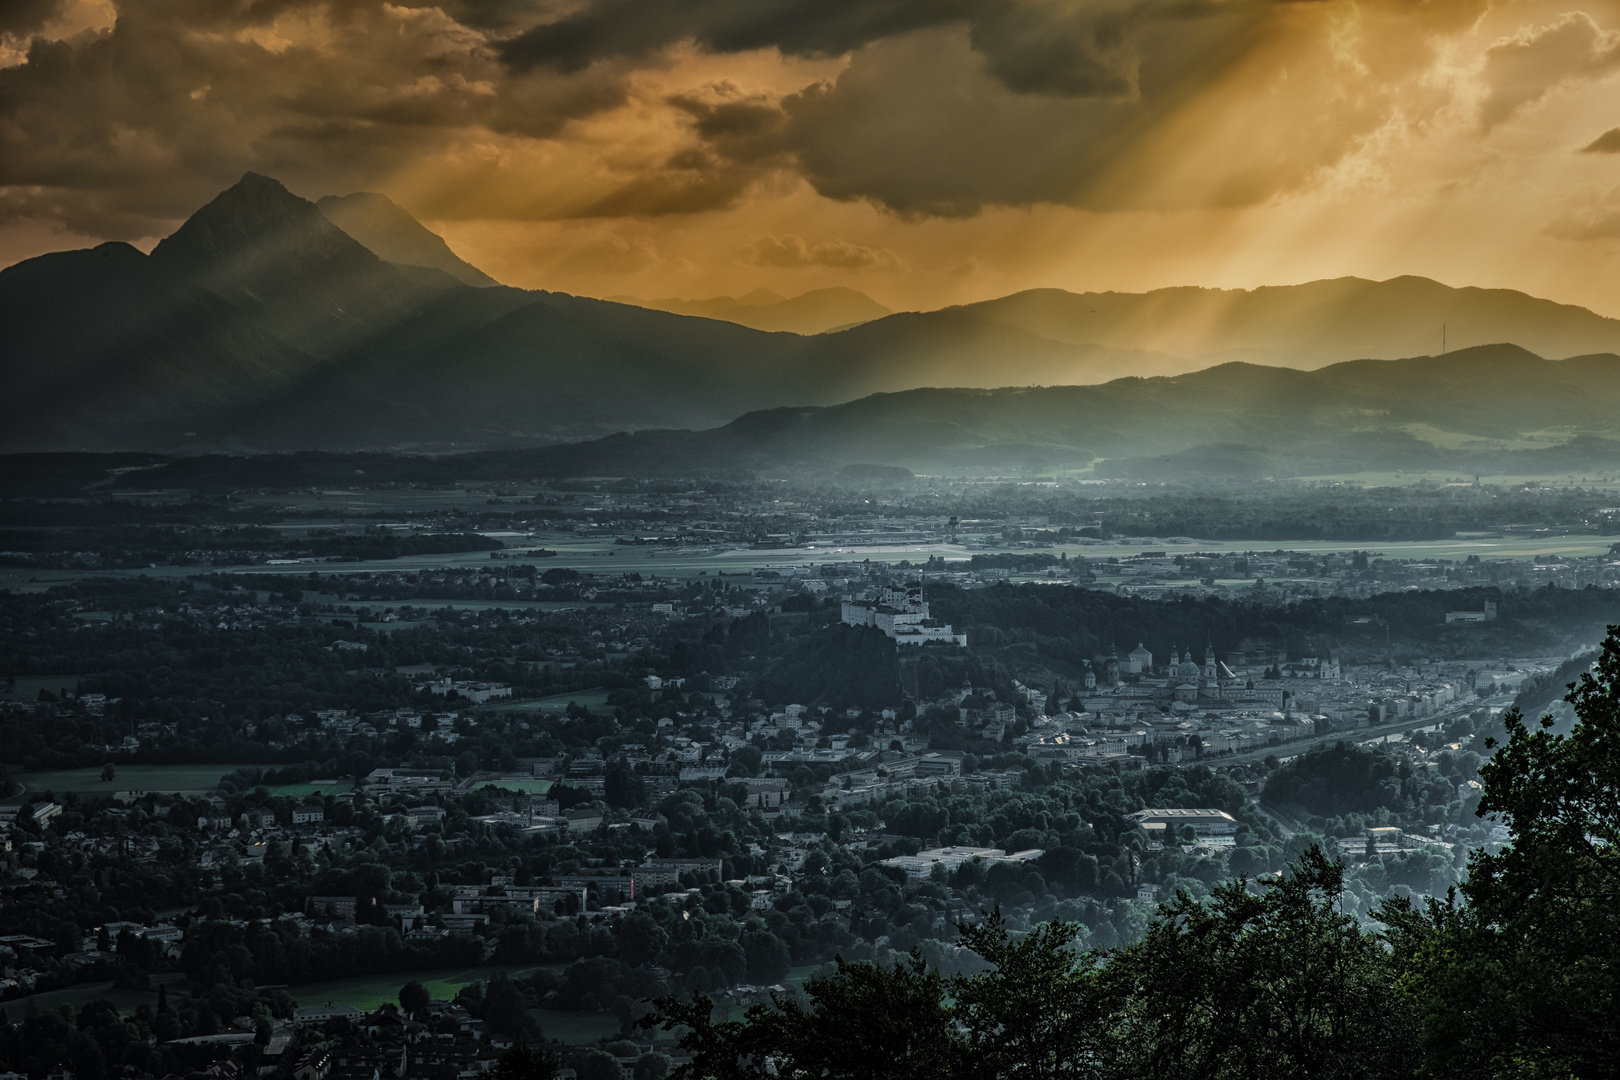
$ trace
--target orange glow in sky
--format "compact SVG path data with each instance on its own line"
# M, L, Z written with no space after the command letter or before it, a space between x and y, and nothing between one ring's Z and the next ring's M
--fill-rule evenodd
M505 283L597 295L698 296L850 285L895 308L930 308L1035 287L1135 291L1169 285L1258 286L1340 276L1426 275L1453 285L1508 286L1620 317L1613 281L1620 268L1620 3L1454 0L1095 0L702 0L674 5L661 0L283 0L15 0L0 7L0 263L115 238L149 246L247 169L273 175L307 198L365 190L385 192L445 237L458 253Z

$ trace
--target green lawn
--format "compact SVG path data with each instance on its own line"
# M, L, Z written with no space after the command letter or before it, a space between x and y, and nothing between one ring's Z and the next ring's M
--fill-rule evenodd
M399 990L408 982L420 981L432 997L449 1001L468 983L488 979L495 974L526 975L540 969L536 966L499 965L464 969L435 969L362 976L307 983L288 987L288 993L303 1007L342 1003L369 1011L386 1002L397 1002ZM105 998L126 1014L142 1003L156 1005L158 984L169 982L171 995L184 980L182 975L174 974L156 976L150 989L142 991L113 988L111 981L102 981L31 995L3 1003L13 1022L20 1019L30 1004L45 1012L66 1004L75 1012L91 1001ZM539 1011L548 1037L563 1037L571 1041L591 1042L618 1031L618 1020L610 1015L547 1011ZM561 964L549 968L560 972Z
M158 985L167 982L170 986L171 997L185 980L180 974L154 976L150 990L115 989L110 981L83 984L59 990L43 992L5 1002L3 1006L13 1022L19 1021L31 1005L43 1012L65 1005L77 1013L86 1003L103 998L109 1000L123 1013L130 1013L137 1005L145 1003L156 1007Z
M535 795L543 795L549 791L553 782L549 780L538 779L514 781L506 780L482 782L477 787L489 787Z
M65 689L70 692L74 691L79 680L92 677L92 673L79 674L48 675L40 676L17 676L13 685L9 686L0 681L0 699L16 701L38 701L40 689L48 690L53 694L59 694Z
M607 706L607 690L599 688L593 688L535 699L528 699L517 702L501 701L494 701L478 707L487 711L532 711L546 709L561 710L571 702L577 702L580 706L592 709L601 709Z
M386 1002L397 1002L399 989L412 980L421 982L433 998L449 1000L472 981L487 980L500 971L513 976L525 975L539 969L532 966L491 966L457 970L431 970L347 978L289 986L288 993L303 1007L345 1003L367 1011ZM533 1010L547 1038L577 1045L594 1043L617 1034L620 1029L619 1020L613 1015L552 1010ZM550 968L561 971L561 964Z
M616 1016L600 1013L572 1012L542 1009L533 1011L540 1021L544 1038L555 1039L570 1045L582 1045L593 1044L604 1038L611 1038L620 1032L620 1022Z
M288 988L289 994L303 1007L331 1004L347 1004L368 1011L385 1002L397 1002L399 989L412 980L421 982L431 997L448 1000L454 998L461 988L475 981L487 980L496 974L525 975L538 970L537 966L492 965L465 969L432 969L353 977L300 984Z
M335 794L351 790L353 786L347 783L329 783L325 784L305 783L291 784L268 785L267 790L273 795L293 797L299 798L313 794Z
M241 768L255 768L259 766L226 764L198 765L168 765L118 764L113 781L102 781L100 765L86 768L13 774L13 778L27 785L29 793L43 792L112 795L119 792L205 793L214 791L222 777Z

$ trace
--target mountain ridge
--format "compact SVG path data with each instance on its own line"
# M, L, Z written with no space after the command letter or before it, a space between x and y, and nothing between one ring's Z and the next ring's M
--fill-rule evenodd
M1310 365L1202 365L1181 355L1121 344L1175 300L1182 329L1196 316L1231 337L1273 319L1271 345L1354 318L1390 288L1405 296L1384 338L1410 333L1428 298L1475 294L1413 277L1379 284L1351 278L1237 294L1187 288L1148 294L1072 294L1049 290L931 312L898 312L849 328L807 336L562 293L465 284L443 268L389 263L273 179L251 173L203 207L147 256L124 244L50 255L0 269L0 393L24 406L0 436L0 450L233 451L403 449L450 451L588 439L621 430L722 428L744 415L783 405L825 407L918 388L1080 387L1072 416L1038 417L1045 429L1087 427L1087 440L1002 431L997 443L1099 450L1105 437L1120 442L1109 454L1160 453L1161 444L1133 445L1104 406L1141 410L1160 399L1178 416L1179 436L1202 431L1204 442L1250 442L1224 415L1237 408L1255 425L1296 429L1300 416L1343 427L1356 411L1387 425L1432 423L1461 437L1489 439L1502 426L1608 428L1593 401L1561 374L1581 367L1535 368L1544 352L1450 353L1404 364L1394 376L1366 358L1317 365L1329 373L1312 382L1298 378ZM1515 293L1509 306L1536 314L1530 329L1567 344L1615 339L1613 348L1575 350L1605 387L1607 354L1620 351L1620 321ZM910 416L905 421L937 443L959 420ZM782 301L758 289L737 301L767 309ZM1112 296L1106 320L1076 308ZM1059 340L1096 330L1104 343ZM1140 431L1156 430L1150 412L1135 420ZM1495 376L1492 363L1518 374Z
M886 317L895 312L862 293L842 285L810 291L788 298L761 287L739 297L723 296L697 300L685 300L673 298L643 299L631 296L607 297L613 301L680 314L729 321L767 332L785 331L805 335L833 332Z
M1230 362L1189 376L1131 377L1096 386L913 389L876 394L833 406L783 406L748 412L707 430L647 429L539 448L479 451L451 456L363 456L370 479L535 478L549 476L835 475L846 465L901 467L921 474L1022 473L1089 469L1097 479L1195 482L1321 476L1405 469L1438 469L1460 474L1518 473L1539 475L1620 467L1620 354L1549 361L1512 345L1493 345L1444 356L1346 365L1351 371L1309 372ZM1435 386L1471 360L1499 369L1488 421L1513 420L1525 398L1523 379L1541 377L1549 400L1531 403L1549 412L1580 398L1589 429L1560 442L1515 440L1510 429L1448 449L1413 435L1407 425L1446 418L1444 402L1425 412L1419 401L1409 416L1369 416L1357 400L1335 401L1321 391L1356 374L1379 373ZM128 480L129 484L171 483L177 486L297 486L344 467L345 454L186 458ZM1387 390L1363 383L1357 394L1381 398ZM1293 397L1276 400L1279 387Z
M1074 293L1059 289L1034 289L946 310L959 310L985 320L1022 328L1055 341L1157 351L1207 362L1218 355L1307 368L1358 358L1392 359L1420 355L1442 344L1443 335L1453 347L1512 340L1543 356L1620 351L1620 322L1583 308L1506 289L1449 286L1417 275L1403 275L1381 281L1352 277L1321 279L1290 286L1262 286L1251 290L1177 286L1140 293L1100 292Z

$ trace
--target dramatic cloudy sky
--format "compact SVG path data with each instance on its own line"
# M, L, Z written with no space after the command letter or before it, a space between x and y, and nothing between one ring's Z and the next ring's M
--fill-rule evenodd
M846 283L894 306L932 306L1040 285L1133 290L1171 284L1252 285L1343 275L1427 274L1453 284L1506 285L1620 314L1620 2L1477 0L306 0L0 0L0 263L111 237L148 245L247 169L271 174L305 197L372 189L391 195L492 274L510 283L603 295L706 296L768 286L784 293Z

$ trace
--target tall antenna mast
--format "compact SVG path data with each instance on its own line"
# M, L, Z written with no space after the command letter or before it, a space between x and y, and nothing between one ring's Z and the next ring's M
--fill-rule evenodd
M1446 337L1446 324L1442 323L1442 355L1447 352Z

